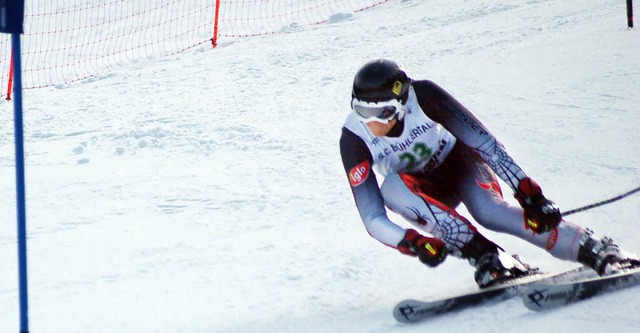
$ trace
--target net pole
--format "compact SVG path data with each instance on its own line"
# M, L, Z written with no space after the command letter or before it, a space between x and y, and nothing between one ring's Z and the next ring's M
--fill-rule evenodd
M633 2L632 0L628 0L626 1L627 7L627 23L629 28L633 28Z

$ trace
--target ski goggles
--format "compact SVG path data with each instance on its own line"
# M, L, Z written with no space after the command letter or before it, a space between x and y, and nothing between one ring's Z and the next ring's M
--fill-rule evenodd
M357 118L364 123L368 123L374 121L384 123L388 123L393 119L395 115L399 113L402 107L400 100L395 99L379 102L368 102L353 98L351 104L351 106Z

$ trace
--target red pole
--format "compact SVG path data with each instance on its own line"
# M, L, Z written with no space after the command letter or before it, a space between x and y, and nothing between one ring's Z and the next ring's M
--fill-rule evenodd
M212 45L214 49L217 46L218 32L218 24L219 14L220 0L216 0L215 3L214 25L214 30L213 32Z
M11 100L11 94L13 86L14 67L14 63L13 48L12 49L10 61L10 66L8 82L7 93L6 99L7 101Z

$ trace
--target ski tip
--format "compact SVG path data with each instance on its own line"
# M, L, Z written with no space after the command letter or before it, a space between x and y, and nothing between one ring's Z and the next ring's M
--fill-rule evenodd
M400 302L395 306L393 311L393 315L396 320L401 323L410 323L425 319L429 316L427 315L426 317L424 312L420 308L425 303L420 301L409 299Z
M542 311L551 309L562 305L566 296L562 295L559 296L556 294L549 295L549 291L547 286L543 285L534 285L528 287L523 291L522 296L523 303L528 310L535 311ZM555 304L550 297L557 298Z

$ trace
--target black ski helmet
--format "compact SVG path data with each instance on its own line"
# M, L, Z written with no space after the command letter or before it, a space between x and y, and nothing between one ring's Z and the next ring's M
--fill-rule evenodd
M407 97L410 84L410 79L405 72L403 67L394 61L387 59L378 59L367 62L356 74L354 80L352 91L352 98L368 102L379 102L397 99L405 103Z

